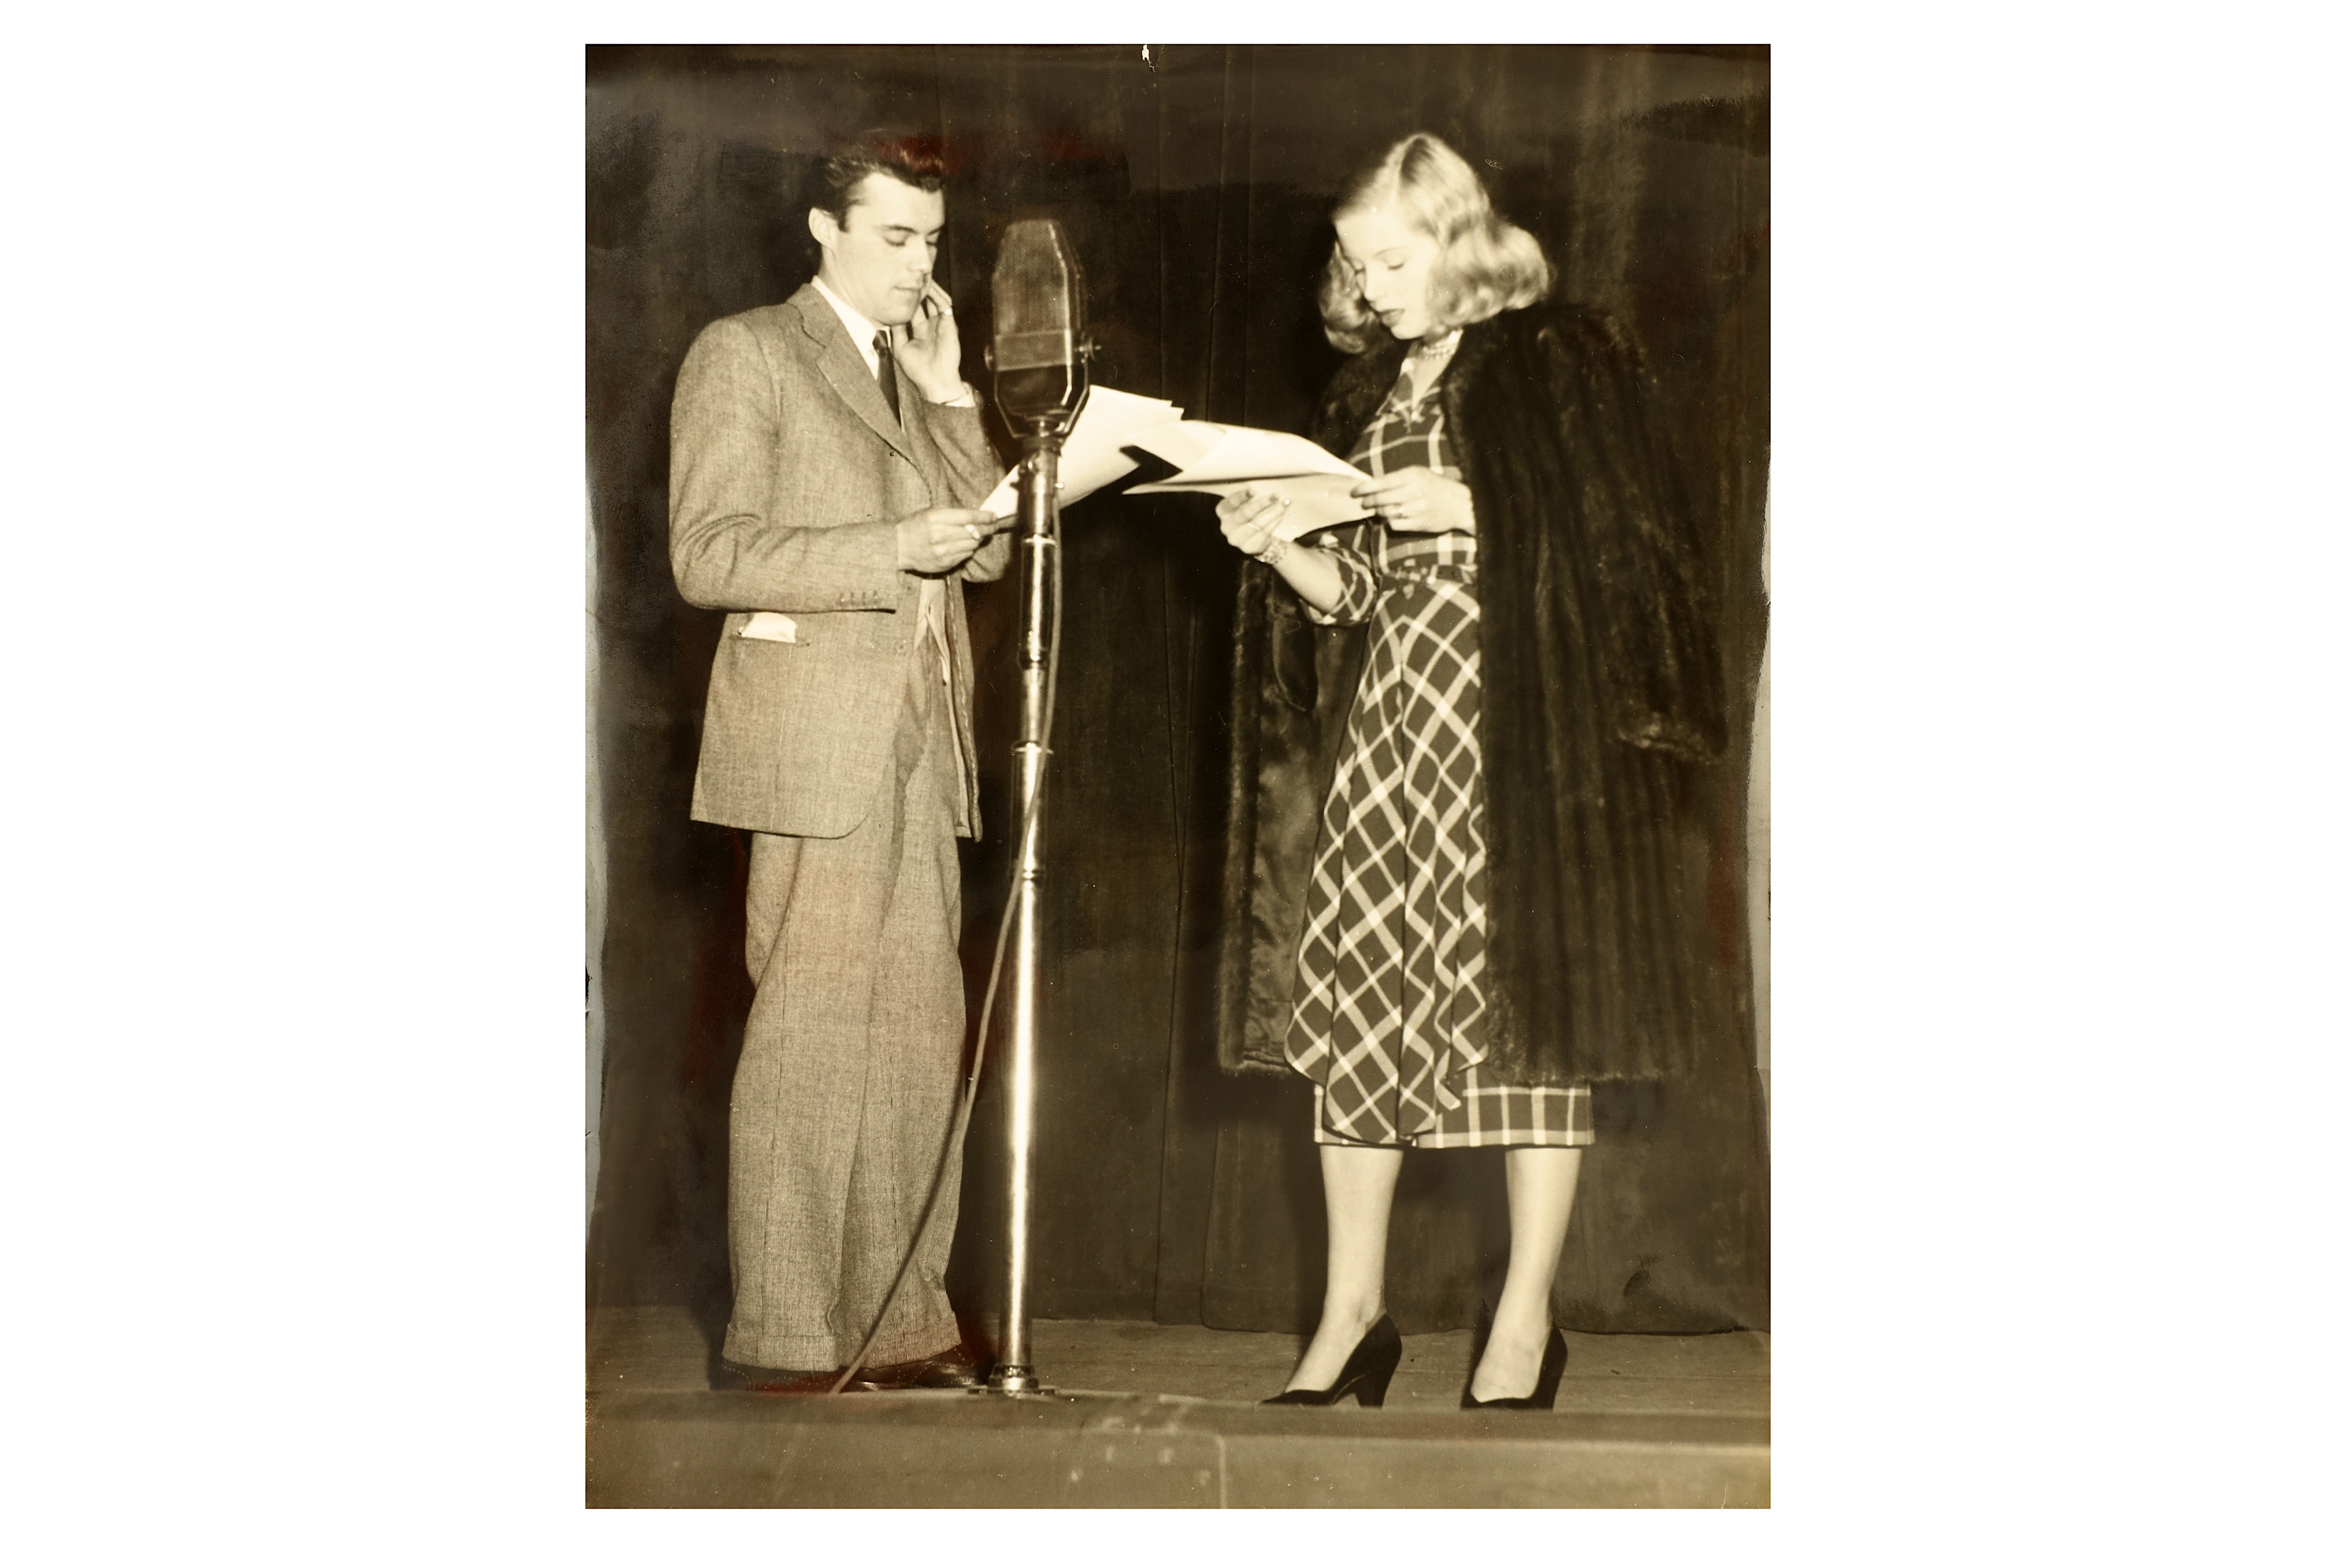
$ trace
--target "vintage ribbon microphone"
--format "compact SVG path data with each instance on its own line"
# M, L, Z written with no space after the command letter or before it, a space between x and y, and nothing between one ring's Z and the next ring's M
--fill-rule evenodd
M1028 1275L1038 958L1038 858L1045 778L1055 693L1062 600L1057 470L1060 449L1087 399L1091 344L1084 339L1083 276L1057 223L1025 219L1008 226L992 280L995 329L987 357L995 376L997 403L1022 445L1017 524L1023 544L1022 727L1017 750L1022 802L1016 883L1000 923L971 1071L912 1239L866 1341L830 1388L839 1395L861 1370L896 1301L937 1209L948 1168L960 1151L971 1115L1009 939L1017 932L1007 1113L1010 1181L1005 1303L1000 1354L985 1391L1010 1395L1045 1392L1029 1359Z
M1083 283L1078 263L1057 222L1033 218L1008 225L992 278L994 329L990 358L998 407L1022 446L1017 528L1022 549L1021 729L1015 750L1022 806L1016 882L1012 908L1014 960L1006 1089L1008 1190L1005 1289L999 1354L987 1385L992 1393L1017 1394L1044 1391L1030 1355L1028 1291L1039 955L1039 851L1062 601L1062 567L1057 493L1059 452L1088 394Z

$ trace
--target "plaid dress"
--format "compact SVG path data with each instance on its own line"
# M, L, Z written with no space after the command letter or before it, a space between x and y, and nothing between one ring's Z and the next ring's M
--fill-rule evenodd
M1520 1086L1496 1082L1485 1072L1486 850L1477 731L1480 687L1475 537L1400 533L1370 520L1331 531L1321 542L1339 564L1343 596L1329 612L1307 612L1323 624L1370 622L1366 664L1319 831L1285 1055L1315 1083L1318 1143L1429 1148L1586 1145L1593 1141L1589 1086ZM1350 462L1375 476L1419 464L1457 480L1434 392L1440 368L1433 355L1417 396L1412 361L1350 453Z

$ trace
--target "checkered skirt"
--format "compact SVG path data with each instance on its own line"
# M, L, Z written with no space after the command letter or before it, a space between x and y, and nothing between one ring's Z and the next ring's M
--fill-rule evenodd
M1321 822L1286 1053L1294 1067L1316 1082L1318 1143L1388 1146L1580 1145L1592 1142L1590 1088L1508 1084L1493 1080L1485 1064L1486 848L1477 729L1480 684L1475 537L1397 534L1369 521L1326 537L1345 584L1340 602L1318 621L1370 623L1366 665ZM1402 379L1398 391L1371 421L1349 459L1374 476L1419 463L1455 478L1436 401L1415 402Z

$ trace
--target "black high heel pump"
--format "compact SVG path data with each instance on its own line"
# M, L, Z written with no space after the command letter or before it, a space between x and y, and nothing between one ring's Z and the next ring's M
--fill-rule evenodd
M1384 1312L1359 1342L1331 1385L1323 1389L1292 1389L1261 1402L1268 1406L1327 1406L1336 1404L1352 1391L1361 1407L1380 1408L1402 1355L1402 1339L1391 1318Z
M1567 1355L1564 1333L1555 1326L1546 1344L1534 1390L1527 1396L1482 1400L1475 1398L1465 1385L1461 1400L1462 1409L1553 1409Z

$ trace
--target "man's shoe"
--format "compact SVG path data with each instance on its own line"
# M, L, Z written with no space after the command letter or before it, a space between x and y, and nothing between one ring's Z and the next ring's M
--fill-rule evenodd
M882 1389L969 1389L983 1385L989 1363L971 1356L960 1344L930 1357L863 1369L860 1375Z
M840 1370L825 1371L766 1368L720 1360L719 1375L713 1379L714 1389L771 1395L825 1395L840 1377ZM877 1392L883 1385L872 1380L870 1371L848 1382L843 1393Z

